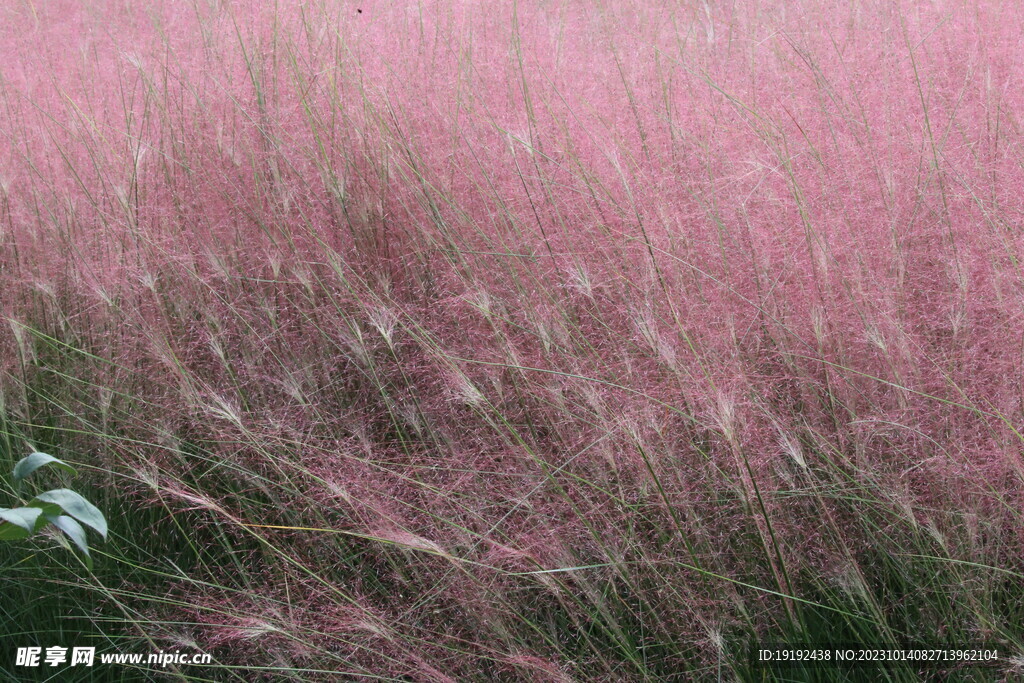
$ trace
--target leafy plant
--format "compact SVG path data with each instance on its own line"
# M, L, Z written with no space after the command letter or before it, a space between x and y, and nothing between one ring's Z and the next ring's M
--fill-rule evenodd
M83 524L93 529L106 539L108 529L106 519L100 510L79 494L69 489L61 488L38 494L22 506L10 509L0 507L0 540L10 541L23 539L41 531L49 524L63 532L85 554L86 567L93 568L89 549L87 535ZM76 475L76 470L66 463L46 453L34 452L19 461L12 472L16 483L20 483L40 468L48 465Z

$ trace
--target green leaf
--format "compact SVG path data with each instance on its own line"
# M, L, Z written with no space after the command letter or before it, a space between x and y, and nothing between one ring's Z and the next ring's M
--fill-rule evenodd
M34 529L40 515L43 511L37 507L23 507L14 509L0 509L0 519L23 528L26 532L31 533Z
M88 546L86 533L83 527L74 519L68 516L61 515L59 516L47 516L48 520L55 526L65 533L85 554L87 567L92 570L92 561Z
M62 461L48 454L40 452L34 452L19 461L14 468L13 474L15 481L21 481L30 475L39 468L45 465L51 464L72 474L76 474L76 470Z
M33 531L34 534L39 531L49 523L47 517L50 516L60 516L64 511L61 506L49 503L32 501L30 507L41 510L43 514L37 517Z
M107 523L101 511L76 492L66 489L54 489L38 495L29 505L33 505L38 501L60 506L64 512L97 531L106 539L108 530Z
M0 541L4 541L21 540L27 538L31 533L18 525L10 523L5 521L5 522L0 523Z

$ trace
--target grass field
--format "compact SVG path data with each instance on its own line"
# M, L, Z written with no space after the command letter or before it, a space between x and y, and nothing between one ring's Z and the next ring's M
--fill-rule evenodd
M69 485L97 504L111 524L109 539L92 538L93 570L55 534L0 546L0 674L8 680L381 681L1013 681L1024 675L1024 102L1024 10L1010 2L766 1L458 1L7 0L0 5L0 506L17 504L10 468L29 451L44 450L78 467L74 480L50 472L38 486ZM758 663L756 651L769 645L997 648L997 661L775 667ZM15 650L27 646L93 646L99 653L208 652L213 665L17 666Z

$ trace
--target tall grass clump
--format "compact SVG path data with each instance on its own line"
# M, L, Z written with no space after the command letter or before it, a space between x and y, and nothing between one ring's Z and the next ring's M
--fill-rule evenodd
M454 2L94 2L12 0L0 8L0 474L37 449L71 463L112 526L90 570L36 538L0 550L4 622L0 669L13 678L15 646L82 643L110 652L180 650L212 653L215 667L112 668L103 675L212 680L620 681L691 680L1013 680L1024 668L1024 330L1021 11L1014 3L766 2ZM763 644L990 645L1001 657L985 665L764 668L751 653Z

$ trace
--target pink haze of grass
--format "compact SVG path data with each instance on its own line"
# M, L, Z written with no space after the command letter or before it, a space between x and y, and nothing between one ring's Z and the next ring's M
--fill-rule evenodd
M42 363L25 325L112 362L81 358L65 397L94 429L133 435L139 445L85 434L76 443L123 477L125 493L228 523L338 528L410 554L404 575L382 560L377 572L393 573L390 603L354 572L344 600L299 571L300 600L268 569L261 592L293 603L279 614L257 601L182 582L179 597L195 606L233 604L233 616L196 607L194 638L215 645L303 653L288 629L343 634L367 669L459 679L474 667L467 638L490 660L528 679L569 680L574 665L543 646L526 653L504 643L522 572L589 564L640 563L667 606L649 629L698 643L733 616L733 589L684 592L689 573L657 568L678 558L760 586L784 582L774 561L747 567L729 534L745 519L756 539L770 532L749 520L757 486L791 572L839 577L849 558L789 500L778 496L826 455L870 476L914 525L932 528L957 552L971 553L964 518L1002 529L994 564L1020 554L1021 412L1024 399L1022 70L1021 11L1013 2L663 2L563 3L374 2L249 3L245 2L16 2L0 6L0 267L3 389L12 418L36 421L24 374ZM249 519L230 487L200 491L169 452L188 439L207 439L242 472L234 490L256 490L286 476L275 512ZM551 602L566 587L585 597L622 570L607 566L580 577L537 575ZM304 566L317 567L317 537L267 529L260 534ZM706 542L691 555L683 541L658 539L681 520ZM466 573L486 572L489 592L467 585ZM854 536L850 557L873 540ZM720 491L740 502L718 508Z

